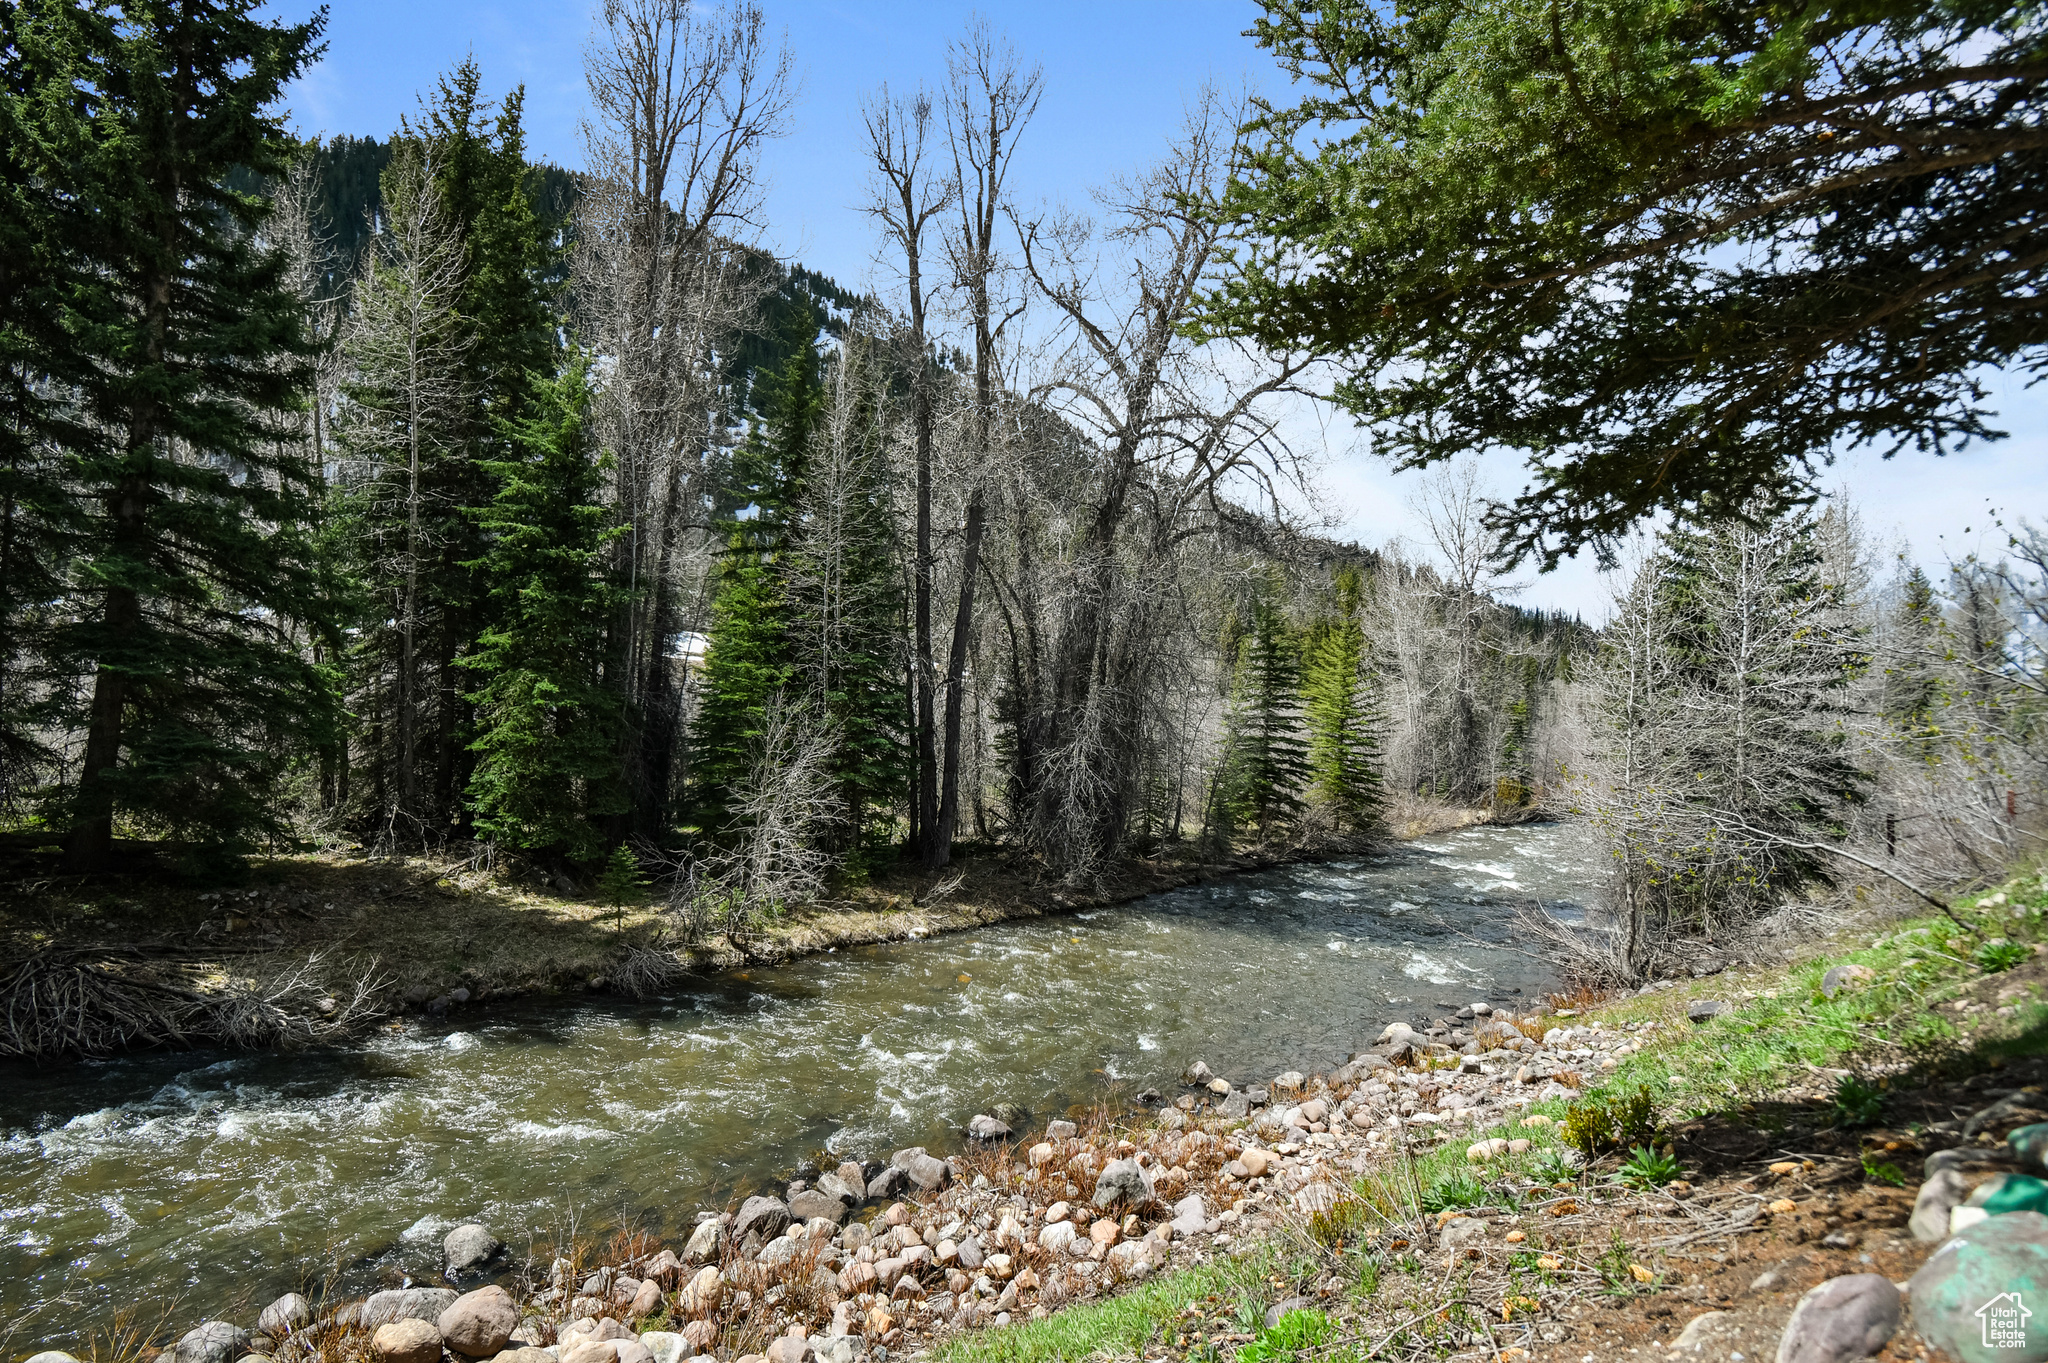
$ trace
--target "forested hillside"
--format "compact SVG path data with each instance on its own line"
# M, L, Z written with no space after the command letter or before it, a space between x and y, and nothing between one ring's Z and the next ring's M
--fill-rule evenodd
M527 157L520 92L459 63L386 135L296 145L273 111L279 86L304 61L318 28L262 25L249 15L164 20L221 42L221 69L172 92L167 114L73 63L94 60L159 81L150 47L59 10L24 14L15 59L23 89L87 78L91 93L57 129L73 152L123 137L150 146L141 169L68 155L53 139L9 144L16 222L60 286L138 340L110 350L75 319L13 330L4 650L7 817L79 872L122 865L119 847L204 867L257 850L356 840L384 854L474 843L583 880L627 854L647 867L690 867L677 892L689 922L744 918L901 859L944 867L963 837L1040 856L1059 877L1079 883L1160 840L1243 841L1371 834L1390 799L1524 807L1541 800L1560 767L1554 739L1584 627L1498 605L1471 535L1479 494L1468 484L1432 494L1447 530L1408 552L1333 544L1293 525L1277 493L1306 463L1273 439L1273 403L1298 383L1300 367L1267 355L1249 381L1219 386L1213 355L1185 337L1217 223L1185 207L1214 196L1227 169L1234 111L1212 101L1194 110L1182 143L1118 203L1104 230L1140 253L1132 281L1096 284L1092 266L1106 236L1006 219L1005 177L1037 107L1039 78L985 28L972 30L939 90L868 108L878 229L903 274L895 297L861 297L745 235L762 142L780 131L790 93L788 62L751 11L686 19L688 71L611 34L589 60L594 113L586 170L573 174ZM137 235L111 239L71 231L80 204L131 215ZM239 113L209 107L202 85L247 60ZM141 229L161 221L177 243L169 256Z
M161 862L216 868L252 852L359 843L378 856L471 847L581 883L656 874L690 932L743 925L898 863L936 874L963 840L1000 845L1075 885L1163 842L1288 845L1369 836L1428 801L1494 812L1590 809L1613 837L1620 885L1645 934L1702 930L1820 886L1903 782L1986 800L2030 783L2040 578L1992 564L1883 594L1856 535L1778 495L1680 524L1644 564L1608 631L1506 604L1511 546L1532 543L1465 466L1416 484L1417 543L1341 545L1303 518L1320 452L1289 445L1285 412L1324 387L1314 349L1231 321L1244 296L1214 289L1247 211L1225 189L1246 171L1246 110L1205 93L1158 164L1102 190L1095 218L1026 215L1007 189L1014 158L1033 155L1041 74L983 23L971 25L928 90L875 93L862 108L883 291L866 297L761 247L759 155L789 125L793 66L755 9L609 9L585 61L591 107L581 170L536 164L526 151L523 94L458 61L396 129L300 145L280 125L278 94L316 48L320 26L263 23L249 7L153 10L131 23L55 4L9 11L5 153L7 292L0 555L0 807L25 846L59 847L69 871L101 874L153 850ZM1951 849L1967 861L2011 840L1988 810ZM163 55L194 42L205 69Z

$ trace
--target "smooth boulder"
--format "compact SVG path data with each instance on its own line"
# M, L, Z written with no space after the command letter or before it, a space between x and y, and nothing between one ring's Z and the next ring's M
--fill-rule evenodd
M257 1332L273 1339L281 1339L293 1331L303 1328L312 1321L312 1307L303 1295L295 1292L285 1294L274 1301L259 1314L257 1321Z
M1902 1303L1896 1286L1882 1275L1865 1273L1832 1278L1807 1292L1798 1303L1781 1338L1777 1354L1778 1363L1847 1363L1877 1353L1898 1331L1902 1321Z
M1942 1168L1924 1181L1917 1193L1915 1207L1909 1222L1909 1229L1915 1239L1924 1243L1937 1242L1947 1237L1951 1211L1969 1195L1969 1185L1962 1175L1952 1169Z
M445 1258L450 1272L458 1274L470 1272L481 1268L503 1250L504 1246L488 1229L479 1224L471 1223L455 1227L444 1237L443 1246Z
M373 1294L361 1305L356 1323L366 1328L409 1319L433 1322L460 1296L455 1290L447 1288L411 1288L385 1290Z
M865 1198L865 1180L859 1177L858 1166L852 1166L855 1177L852 1181L835 1171L821 1174L815 1185L816 1190L839 1200L849 1208L856 1206Z
M651 1351L655 1363L677 1363L695 1356L697 1350L681 1333L662 1331L648 1331L639 1335L639 1342Z
M2048 1300L2048 1215L2025 1211L1992 1216L1954 1236L1937 1248L1909 1282L1915 1328L1929 1343L1971 1363L2048 1363L2048 1321L2028 1321L2022 1311L2025 1299Z
M227 1321L214 1320L204 1322L179 1339L175 1349L175 1363L233 1363L249 1351L251 1337L249 1332Z
M996 1142L1010 1139L1013 1133L1009 1125L992 1116L984 1114L973 1117L967 1127L967 1133L971 1139L987 1142Z
M371 1352L377 1363L439 1363L443 1347L442 1337L433 1323L415 1318L408 1318L379 1325L372 1337Z
M519 1307L502 1287L490 1285L462 1295L438 1316L437 1327L451 1351L473 1359L488 1358L504 1350L520 1321Z

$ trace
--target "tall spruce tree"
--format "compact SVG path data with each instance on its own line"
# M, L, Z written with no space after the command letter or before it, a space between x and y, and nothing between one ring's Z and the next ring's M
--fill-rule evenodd
M1302 681L1302 708L1308 735L1306 754L1310 794L1333 813L1340 827L1359 832L1372 826L1381 803L1378 763L1380 718L1375 707L1366 670L1365 640L1360 618L1362 576L1356 566L1339 569L1333 584L1336 612L1309 632Z
M55 693L46 661L74 538L85 510L70 493L68 458L104 438L72 398L94 367L76 324L78 308L112 305L96 278L91 244L95 214L85 181L102 153L93 136L100 98L92 63L111 49L111 24L99 8L55 0L0 8L0 813L19 814L22 798L52 770L55 755L40 736Z
M788 686L794 671L789 576L801 543L801 506L806 486L810 443L824 403L814 314L793 309L786 360L777 368L756 377L756 403L761 416L734 460L734 487L729 499L738 504L729 524L727 549L721 560L698 709L691 734L691 777L695 792L693 817L700 828L715 833L724 827L727 803L748 772L771 698Z
M467 699L477 707L476 763L466 790L477 828L509 845L590 863L604 852L600 822L626 811L620 760L621 701L600 676L606 622L623 593L609 578L607 545L621 530L604 528L609 514L596 498L606 468L596 457L586 427L590 396L582 363L555 379L536 376L531 413L510 430L516 458L490 461L483 466L498 486L490 506L472 513L488 547L469 567L489 584L496 624L481 635L474 651L458 661L483 679Z
M324 744L339 715L330 680L292 645L293 626L325 613L310 528L319 520L318 481L289 418L306 388L308 351L282 253L257 241L267 199L229 187L238 172L272 181L284 173L292 147L277 112L280 93L314 55L324 15L298 25L258 20L255 0L136 0L112 29L92 100L94 157L83 189L95 212L93 297L77 311L78 340L97 361L77 389L86 409L113 437L72 452L86 511L71 572L73 620L52 639L53 656L92 679L78 779L56 796L48 817L67 828L67 865L81 872L108 868L117 818L194 843L203 855L226 855L288 828L278 789L294 754Z
M1310 772L1307 746L1301 732L1300 643L1296 632L1276 605L1262 599L1255 607L1238 665L1228 746L1231 769L1228 786L1231 811L1238 826L1255 825L1262 839L1271 836L1303 810L1302 788Z

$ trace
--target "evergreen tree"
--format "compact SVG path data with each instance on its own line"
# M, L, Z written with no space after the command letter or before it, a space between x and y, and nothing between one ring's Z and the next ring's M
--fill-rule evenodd
M293 646L293 627L325 614L310 528L318 524L318 479L289 420L309 380L300 306L285 284L286 258L256 239L268 201L228 186L243 171L274 182L293 148L274 110L283 89L313 56L322 18L298 25L260 22L254 0L145 0L122 7L91 92L95 155L81 191L94 212L92 296L73 312L79 345L97 360L77 389L86 410L111 436L72 454L86 513L71 570L73 619L51 641L57 660L93 678L78 780L55 797L49 817L67 826L67 863L78 872L108 867L117 815L221 855L288 830L277 796L293 754L324 745L339 716L330 680Z
M604 528L609 513L596 499L605 467L595 456L586 428L590 392L580 363L555 380L536 377L532 414L512 428L513 449L522 457L485 464L498 489L490 505L472 514L489 547L470 567L490 585L496 622L459 663L484 677L482 686L467 697L478 709L477 761L466 790L477 828L512 846L558 854L576 861L594 860L603 849L598 822L626 811L620 764L621 705L600 674L606 622L623 594L607 577L608 543L621 532Z
M73 311L113 301L94 276L92 201L83 179L101 153L92 136L99 99L92 62L112 48L106 15L90 6L44 0L0 9L0 813L17 814L21 795L40 782L55 758L36 732L50 711L54 680L45 665L72 544L85 514L66 481L68 452L92 448L103 436L71 398L94 370Z
M1907 572L1892 614L1891 646L1886 650L1882 695L1885 717L1903 732L1923 738L1933 737L1946 694L1938 666L1942 655L1942 610L1932 583L1917 563Z
M691 744L691 769L698 825L709 833L721 830L728 800L747 775L770 700L788 684L794 672L789 573L801 540L801 502L806 482L809 446L823 403L814 316L790 325L810 328L778 370L758 376L756 384L764 419L756 424L734 462L734 511L721 564Z
M1238 667L1228 744L1232 769L1229 782L1233 819L1240 825L1255 825L1263 840L1305 807L1300 792L1310 772L1307 747L1301 735L1300 648L1296 633L1275 605L1265 601L1257 603Z
M1346 567L1338 571L1334 584L1337 611L1334 618L1320 622L1308 640L1302 686L1303 712L1308 733L1307 766L1312 797L1332 810L1341 826L1357 832L1371 826L1381 802L1378 765L1380 718L1376 711L1365 669L1365 640L1359 617L1363 579L1357 567Z
M894 832L893 810L910 781L903 627L906 603L895 543L886 446L885 386L868 337L850 338L832 374L828 410L806 466L801 541L792 555L789 590L798 663L837 740L831 768L844 811L842 825L851 862L861 864L870 841Z

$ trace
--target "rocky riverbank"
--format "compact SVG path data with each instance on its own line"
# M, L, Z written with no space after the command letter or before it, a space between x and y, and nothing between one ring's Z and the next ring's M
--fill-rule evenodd
M767 964L871 944L930 938L1012 920L1083 911L1226 876L1370 850L1356 839L1247 848L1223 858L1182 843L1126 859L1085 892L1050 881L1032 859L1001 848L962 846L955 865L936 875L895 867L827 902L802 906L737 933L680 941L658 903L616 906L535 868L480 865L477 857L368 857L358 849L276 857L255 864L240 884L208 885L139 872L85 883L47 873L45 849L0 846L0 936L12 965L0 968L0 1055L42 1060L170 1046L271 1049L340 1042L406 1010L445 1015L520 996L607 992L641 995L671 988L686 975ZM1431 806L1409 812L1398 832L1409 837L1488 820L1487 811Z
M1149 1359L1207 1360L1280 1331L1359 1341L1358 1356L1603 1361L1656 1350L1689 1359L1971 1358L1972 1291L2048 1264L2048 1101L2041 913L2048 887L2032 881L2025 894L1981 900L1971 944L1938 919L1786 969L1665 986L1583 1013L1470 1006L1421 1026L1398 1022L1332 1072L1243 1082L1191 1065L1184 1093L1139 1095L1138 1106L1025 1128L1013 1111L975 1117L951 1157L912 1147L884 1159L797 1170L782 1192L704 1213L680 1245L627 1237L514 1265L487 1228L466 1225L447 1236L442 1277L349 1300L280 1299L248 1321L204 1322L175 1342L176 1363L668 1363L699 1356L744 1363L849 1363L937 1353L958 1361L1072 1358L1096 1320L1145 1331L1122 1346ZM1772 1085L1700 1107L1696 1100L1763 1053L1784 1061ZM1840 1070L1792 1060L1838 1030ZM2048 1333L2037 1344L1996 1357L2048 1358Z

